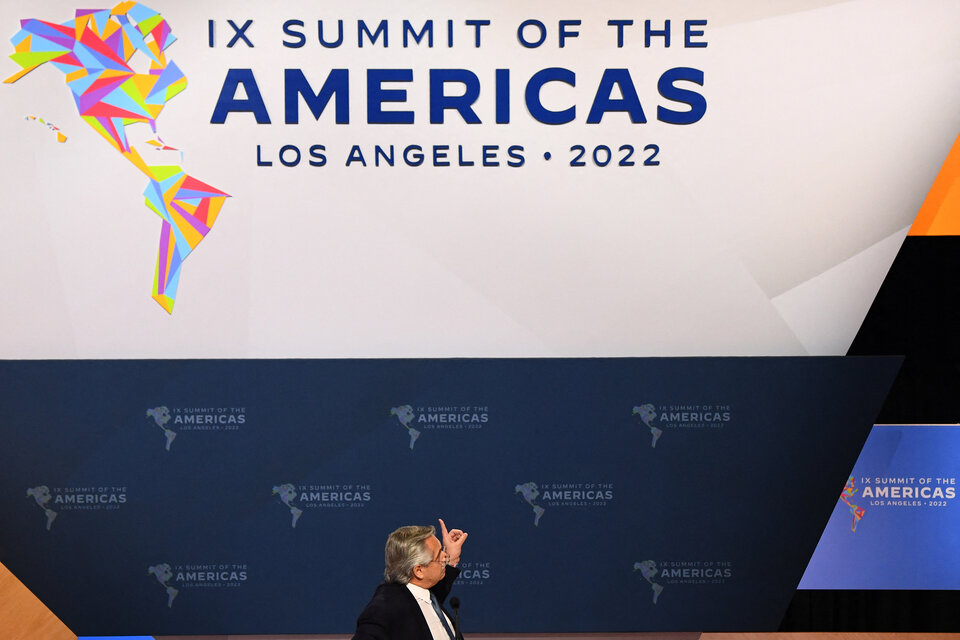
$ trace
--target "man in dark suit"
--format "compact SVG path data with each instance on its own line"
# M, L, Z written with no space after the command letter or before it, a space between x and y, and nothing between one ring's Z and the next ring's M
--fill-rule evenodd
M453 624L441 606L460 572L456 567L459 562L462 546L468 534L459 529L448 530L441 518L440 523L443 542L437 539L433 526L411 526L401 527L390 534L385 545L385 582L378 586L371 600L359 616L354 640L454 640Z

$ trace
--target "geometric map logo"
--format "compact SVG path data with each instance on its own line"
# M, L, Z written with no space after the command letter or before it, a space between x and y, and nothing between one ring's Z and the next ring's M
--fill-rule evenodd
M303 510L297 507L294 503L297 493L293 484L286 483L279 485L273 486L272 491L272 495L279 495L280 502L288 508L291 515L291 527L295 529L297 522L303 513Z
M43 485L26 489L26 497L32 497L37 505L44 511L46 518L46 530L49 531L53 522L58 514L58 513L46 505L50 502L52 496L48 487Z
M410 426L410 424L414 419L415 415L411 405L401 405L396 407L392 407L390 411L390 416L395 416L399 422L400 426L404 428L408 433L409 437L409 447L412 451L417 440L420 436L420 431Z
M152 418L155 425L163 431L165 438L165 450L170 451L171 444L178 434L166 426L171 418L169 409L165 406L159 406L146 410L146 417Z
M161 586L163 586L167 594L167 608L172 607L173 602L180 591L168 583L173 577L173 571L169 564L163 563L148 567L147 571L148 575L154 575Z
M633 566L633 571L640 571L642 576L651 586L653 593L652 600L653 604L657 604L658 599L663 590L663 586L653 580L658 572L655 560L645 560L640 562L635 562Z
M108 10L77 9L74 19L59 24L33 19L22 20L20 29L11 40L15 50L11 57L22 69L4 82L12 83L48 61L64 74L81 119L149 179L144 194L146 207L162 218L152 297L169 313L173 311L182 263L208 234L228 194L188 175L178 164L150 164L128 138L127 125L142 123L149 125L154 137L146 143L156 150L177 150L158 137L157 120L167 102L186 88L186 78L176 64L166 58L165 50L176 40L167 22L155 11L139 3L127 0ZM149 73L137 73L128 63L137 52L149 59ZM104 174L113 177L114 171Z
M390 408L390 415L395 416L400 426L407 431L409 439L409 447L412 451L417 440L421 435L423 430L474 430L481 429L489 422L489 411L486 406L456 405L419 406L415 408L411 405L405 404Z
M852 501L858 490L855 486L855 481L852 475L848 479L839 499L846 504L849 509L852 516L851 531L855 532L857 525L865 513L865 509Z
M540 519L545 512L545 508L536 503L540 493L536 483L532 482L525 483L516 485L515 490L515 494L520 494L525 502L532 508L534 515L534 526L538 526Z
M653 404L642 404L644 405L634 406L632 411L633 415L638 415L641 421L650 431L652 438L651 447L655 449L657 441L661 436L663 431L654 425L653 423L657 415L655 408Z

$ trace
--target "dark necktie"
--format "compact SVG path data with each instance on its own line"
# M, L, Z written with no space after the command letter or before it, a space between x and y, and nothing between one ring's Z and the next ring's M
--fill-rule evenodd
M455 640L454 636L448 624L447 619L440 607L436 597L431 591L430 595L432 606L450 639L451 640Z

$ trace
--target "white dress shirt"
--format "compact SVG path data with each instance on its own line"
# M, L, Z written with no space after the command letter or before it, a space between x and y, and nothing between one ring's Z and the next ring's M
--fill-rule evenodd
M433 640L451 640L443 626L438 616L433 607L429 590L419 586L408 583L407 587L416 599L430 630ZM449 618L445 614L444 616L452 632L453 630L453 625Z

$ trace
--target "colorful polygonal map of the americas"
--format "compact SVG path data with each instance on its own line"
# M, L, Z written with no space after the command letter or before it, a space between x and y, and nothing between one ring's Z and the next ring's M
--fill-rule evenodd
M173 62L166 59L164 51L175 41L169 26L160 14L139 3L124 2L108 10L77 10L73 20L58 24L32 19L21 20L21 28L12 39L15 51L10 57L23 69L4 81L11 84L47 61L66 74L66 82L73 94L80 117L151 180L144 193L147 206L162 218L162 224L152 297L168 312L172 314L182 262L209 232L228 194L191 177L178 165L149 165L128 141L125 129L129 124L148 123L157 137L156 121L166 102L186 88L186 78ZM137 73L127 63L138 50L150 58L149 73ZM158 137L149 145L170 150Z

